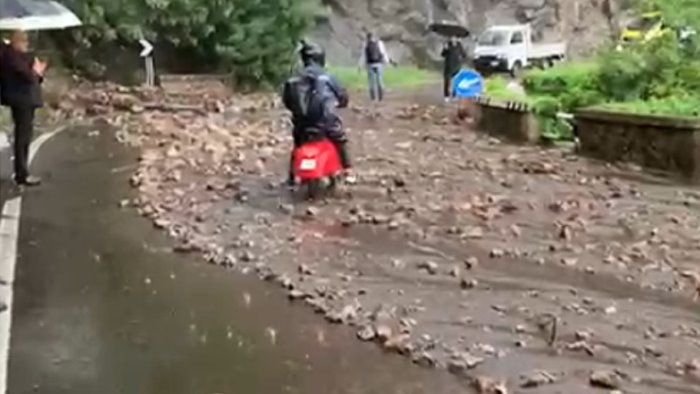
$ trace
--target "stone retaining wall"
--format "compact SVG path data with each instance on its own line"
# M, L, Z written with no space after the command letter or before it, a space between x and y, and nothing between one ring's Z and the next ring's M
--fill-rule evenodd
M526 104L518 102L507 102L495 100L485 97L481 97L473 101L476 108L475 118L477 129L499 138L504 138L514 142L523 143L535 143L539 141L540 137L538 122Z
M677 172L688 178L695 183L700 183L700 119L651 116L611 112L598 109L580 110L575 116L581 145L581 151L585 154L608 161L627 161L636 163L646 167Z

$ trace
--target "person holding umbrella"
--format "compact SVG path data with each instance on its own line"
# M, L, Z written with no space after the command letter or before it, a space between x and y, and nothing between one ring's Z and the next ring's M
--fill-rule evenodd
M40 84L42 83L47 64L29 53L29 40L26 33L18 30L12 33L9 46L4 49L0 61L0 103L10 108L14 126L14 181L21 186L32 186L40 184L40 179L29 174L28 162L29 156L29 147L33 134L35 110L43 105Z
M454 77L460 70L466 58L466 53L462 45L454 37L450 37L443 48L441 55L444 60L444 67L443 71L444 83L444 97L446 102L453 98L454 94L454 90L452 87L452 80Z
M79 18L64 6L53 0L0 0L0 30L12 31L9 44L0 46L0 104L9 107L15 127L14 134L14 181L21 186L32 186L40 184L40 179L29 174L28 164L29 158L29 148L33 133L35 112L42 104L41 86L47 66L46 62L38 59L29 52L29 39L26 31L37 30L63 29L81 25Z
M459 23L451 21L442 21L430 23L429 30L447 39L440 54L444 60L444 67L443 71L444 83L444 98L447 103L454 95L452 84L452 79L460 70L467 57L466 51L458 39L469 37L470 33L468 29Z

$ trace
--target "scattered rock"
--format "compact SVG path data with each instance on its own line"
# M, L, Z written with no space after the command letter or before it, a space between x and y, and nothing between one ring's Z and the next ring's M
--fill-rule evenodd
M607 315L612 315L617 313L617 307L614 305L610 305L604 309L604 313Z
M663 351L654 346L650 345L646 345L648 346L645 346L644 351L645 353L652 356L652 357L659 358L663 356Z
M688 372L695 372L700 371L700 359L693 359L683 363L683 369Z
M290 300L299 300L304 298L308 298L308 294L300 290L295 289L291 289L287 295Z
M613 371L596 371L591 374L589 378L589 382L592 387L615 390L621 388L621 383L619 375Z
M461 238L466 239L479 239L483 238L484 234L484 231L482 227L478 227L477 226L473 227L468 227L462 230L460 234Z
M380 324L375 327L374 331L376 338L383 342L385 342L391 338L393 334L393 331L391 327L387 325L383 324Z
M519 238L520 238L522 234L522 229L521 231L520 227L515 224L513 224L510 228L510 230L514 237Z
M405 354L409 353L412 349L410 342L410 335L406 333L402 333L394 336L388 339L384 343L384 349L388 351L393 351L397 352L401 354Z
M496 380L496 379L484 376L477 376L473 381L473 386L477 391L478 394L507 394L509 393L505 382L501 380Z
M460 271L459 267L455 266L454 266L450 269L449 274L449 275L455 278L459 277L460 275Z
M467 370L470 370L475 368L479 365L484 362L483 358L475 356L469 353L462 353L454 356L448 363L448 369L451 373L459 375L466 373Z
M478 282L476 279L470 278L462 278L460 281L460 287L464 290L470 290L475 288L478 286Z
M298 270L299 274L307 276L311 276L314 275L314 271L307 265L305 264L301 264L298 266Z
M385 224L390 222L390 218L388 216L379 214L374 214L376 215L372 215L371 219L370 219L372 224L376 225Z
M490 257L494 259L501 258L505 256L505 251L501 249L492 249L490 253Z
M254 262L256 259L255 255L251 252L250 251L246 251L242 253L240 257L240 261L248 263Z
M545 371L536 371L532 373L523 377L523 380L520 387L527 388L534 388L546 385L555 383L557 380L557 378L551 374Z
M431 275L436 275L438 272L438 264L432 261L427 261L425 262L419 263L418 268L427 272Z
M476 257L470 257L465 260L465 265L466 269L471 270L476 268L479 264L479 259Z
M280 204L279 208L282 213L289 215L294 213L294 206L291 204Z
M353 321L357 318L357 308L353 305L347 305L340 311L334 311L326 313L326 318L329 322L334 323L341 324L346 324Z
M374 328L370 325L365 325L367 326L364 326L357 332L357 336L360 340L365 341L371 341L376 337L376 333Z
M588 342L581 340L582 341L578 341L570 343L566 345L566 349L570 351L576 352L583 351L587 354L592 357L595 356L595 349Z
M398 188L404 188L406 185L406 180L398 176L395 176L393 180L394 186Z
M576 340L579 341L589 341L591 340L593 336L593 332L591 331L576 331L575 336Z
M436 366L436 361L433 355L427 352L419 352L412 357L412 361L416 364L422 367L431 368Z

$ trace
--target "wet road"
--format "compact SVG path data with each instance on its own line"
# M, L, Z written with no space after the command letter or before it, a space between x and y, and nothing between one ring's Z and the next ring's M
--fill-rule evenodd
M418 369L399 357L387 357L371 345L363 345L353 340L353 330L331 327L304 308L289 305L278 289L258 281L170 253L168 244L150 224L118 206L119 201L130 196L126 180L133 170L133 158L109 135L76 130L61 134L44 146L33 164L47 182L43 187L25 193L20 228L19 254L17 264L9 374L9 393L147 393L180 394L249 393L465 393L464 386L445 373Z

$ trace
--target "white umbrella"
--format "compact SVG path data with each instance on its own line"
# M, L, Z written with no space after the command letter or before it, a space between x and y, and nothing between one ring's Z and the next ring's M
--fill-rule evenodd
M71 27L80 26L82 23L78 17L66 7L54 1L46 0L0 0L0 30L25 30L23 31L38 30L63 29Z

